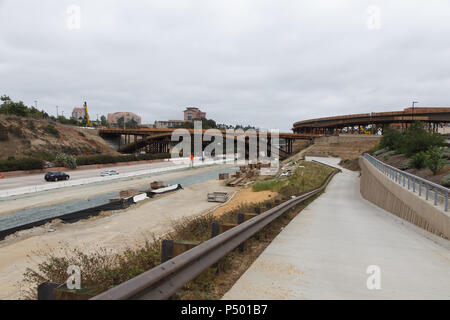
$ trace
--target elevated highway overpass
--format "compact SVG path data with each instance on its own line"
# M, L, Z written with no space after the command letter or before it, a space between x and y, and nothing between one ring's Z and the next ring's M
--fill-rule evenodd
M294 123L293 128L294 133L301 134L330 134L342 132L354 132L357 126L356 132L361 127L365 127L371 125L374 130L381 129L388 125L404 127L416 121L420 121L426 124L430 130L437 132L438 128L445 124L450 123L450 108L445 108L437 107L433 108L423 107L418 107L414 108L407 108L402 111L384 112L365 113L319 118L300 121Z
M105 138L116 138L118 141L118 151L122 153L131 153L143 150L149 153L168 153L173 145L179 142L171 140L172 135L176 129L170 128L165 129L161 128L118 129L103 128L99 130L99 134ZM281 146L280 155L287 156L293 152L293 142L296 140L310 140L323 135L312 133L284 133L280 132L278 137L284 141L282 148ZM191 141L194 141L194 129L183 129L188 131L191 135ZM225 130L217 130L223 134L224 140L228 131ZM271 133L267 131L267 138L270 144L271 137ZM236 134L234 140L238 139L246 136ZM260 132L256 132L258 140L260 136ZM247 138L253 134L251 132L246 135ZM203 135L208 130L202 130Z

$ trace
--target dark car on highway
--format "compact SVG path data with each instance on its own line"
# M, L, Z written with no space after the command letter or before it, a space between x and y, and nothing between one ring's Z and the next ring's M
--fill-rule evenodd
M45 178L46 181L54 181L67 180L71 177L70 176L63 172L50 172L46 173L44 178Z

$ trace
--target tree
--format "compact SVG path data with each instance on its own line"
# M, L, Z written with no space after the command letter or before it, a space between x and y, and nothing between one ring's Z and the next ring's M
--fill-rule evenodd
M425 152L432 147L441 147L445 145L445 141L444 137L434 133L427 132L422 123L416 122L409 127L405 134L404 134L400 144L397 149L401 152L405 154L409 157L419 152Z
M101 125L104 126L108 126L108 123L106 118L103 114L100 119L101 121Z
M131 128L133 129L138 128L138 124L134 119L130 119L130 120L126 122L126 126L127 128Z
M44 118L49 116L44 111L40 111L33 107L29 108L22 101L14 102L8 95L4 95L0 97L1 104L0 105L0 113L10 115L16 115L21 117L25 117Z
M122 117L117 120L117 124L118 128L124 128L124 117Z
M394 150L398 149L401 145L401 141L403 138L403 136L401 132L394 129L388 128L384 130L382 138L380 142L380 147L384 149L385 148L392 150Z
M435 175L445 166L446 162L446 161L443 157L443 153L442 149L436 146L432 146L426 153L425 163L426 165L433 173Z

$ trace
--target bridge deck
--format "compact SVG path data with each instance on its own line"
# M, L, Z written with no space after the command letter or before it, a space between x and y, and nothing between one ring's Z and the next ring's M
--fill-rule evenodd
M150 128L128 129L121 129L103 128L98 131L102 135L139 135L143 136L158 135L165 134L163 133L171 134L178 129L174 129L168 128L169 129L155 128ZM299 134L295 133L291 133L279 132L279 138L288 139L311 139L317 137L324 136L320 134L306 133L301 133ZM192 135L194 133L194 129L184 129L189 131ZM226 134L226 130L218 130L224 135ZM271 136L270 132L268 132L268 136ZM203 133L208 130L202 130Z
M401 222L398 218L363 199L360 195L358 174L344 169L343 173L336 175L324 194L306 208L282 231L224 297L224 299L421 299L450 299L450 251L447 242L440 245L425 237L405 222ZM381 290L369 290L366 285L367 277L366 270L369 265L378 265L381 269ZM330 161L333 166L338 162L328 158L319 158L320 161Z
M435 123L450 123L450 108L441 107L437 108L422 107L413 109L411 108L401 111L368 113L345 115L311 119L295 122L293 130L298 133L313 128L340 128L348 126L361 125L368 125L373 124L378 125L396 123L410 123L416 121L422 121L426 123L430 122Z

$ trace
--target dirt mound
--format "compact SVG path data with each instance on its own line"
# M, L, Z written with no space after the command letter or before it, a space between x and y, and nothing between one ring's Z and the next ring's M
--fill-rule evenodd
M7 133L6 138L0 140L0 148L2 152L0 155L0 159L28 157L45 159L58 153L66 153L76 155L111 154L117 154L97 133L96 129L88 129L56 123L45 120L23 118L12 116L0 116L0 127Z
M360 171L361 169L359 165L359 158L356 158L356 159L349 160L351 159L341 160L339 163L339 165L349 170L354 171Z

